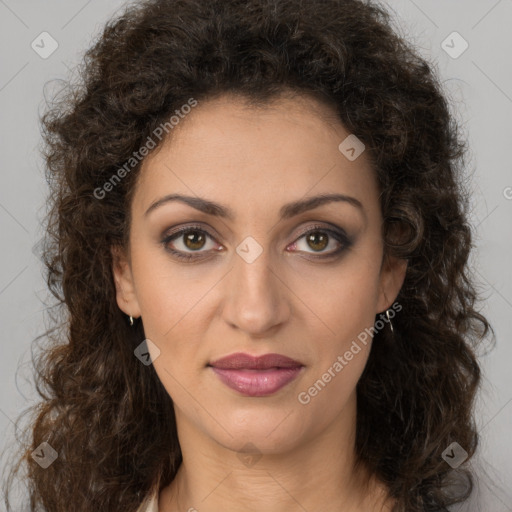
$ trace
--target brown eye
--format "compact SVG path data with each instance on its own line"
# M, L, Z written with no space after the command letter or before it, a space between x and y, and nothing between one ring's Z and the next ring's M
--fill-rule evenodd
M214 237L202 228L194 226L187 226L177 230L164 238L161 242L165 249L175 257L179 259L189 260L195 258L206 256L206 253L215 248ZM208 240L212 244L208 247Z
M335 256L348 249L352 244L351 239L342 231L338 232L331 229L324 228L323 226L315 226L304 233L290 246L295 250L311 255L312 258L326 258ZM331 250L326 250L331 246ZM317 256L313 253L319 253Z
M329 241L328 237L325 233L318 231L306 235L308 236L306 238L308 245L316 251L322 251L327 246Z
M202 232L195 230L191 230L189 231L183 232L184 238L184 242L186 247L192 250L196 250L200 249L204 246L206 238Z

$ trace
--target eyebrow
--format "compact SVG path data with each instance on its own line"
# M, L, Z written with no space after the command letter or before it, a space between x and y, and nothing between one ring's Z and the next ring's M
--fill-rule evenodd
M356 198L342 194L322 194L305 199L292 202L284 205L280 208L279 215L281 220L288 219L307 211L317 208L325 204L336 202L345 202L357 208L363 215L366 220L365 210L361 202ZM235 216L234 212L229 207L198 197L189 196L178 194L171 194L163 197L152 203L146 211L144 216L165 204L172 202L180 202L186 204L203 213L232 221L234 220Z

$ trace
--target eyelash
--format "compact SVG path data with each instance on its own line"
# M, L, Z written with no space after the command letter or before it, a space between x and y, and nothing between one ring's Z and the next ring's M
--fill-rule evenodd
M203 258L203 256L195 256L201 252L184 253L170 248L168 244L181 236L187 232L199 232L206 235L215 241L215 237L207 230L201 226L195 225L188 225L177 230L164 238L161 242L165 250L169 252L176 258L187 261ZM341 247L325 255L309 255L313 259L324 259L331 258L338 255L349 248L352 244L352 242L345 233L332 230L319 225L315 225L300 235L293 244L302 238L310 234L318 232L325 233L335 239L341 246Z

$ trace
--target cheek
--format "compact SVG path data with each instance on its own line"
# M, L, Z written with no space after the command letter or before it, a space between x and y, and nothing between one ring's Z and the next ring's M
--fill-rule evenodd
M310 333L311 340L323 340L324 344L339 350L346 346L350 346L350 340L355 338L367 328L373 326L375 320L376 308L379 295L379 266L377 262L354 255L351 260L345 262L337 268L316 275L314 282L310 279L303 280L293 289L304 304L304 311L310 310L313 314L307 313L311 317L310 326L316 330Z
M371 347L372 337L371 329L374 325L379 286L379 259L366 257L361 253L355 254L334 272L330 272L328 278L323 281L320 290L306 296L306 290L302 290L304 301L315 314L309 325L308 338L314 340L316 355L309 377L301 389L305 400L315 401L317 405L329 403L341 407L353 391L365 367Z
M335 295L339 300L337 307L333 307L332 302L325 304L325 309L321 309L325 323L330 329L323 328L324 335L320 336L311 329L309 338L315 341L316 358L299 390L297 397L298 402L308 409L312 416L324 416L322 424L328 423L344 408L353 393L367 363L372 343L371 328L374 324L374 315L369 303L374 303L368 296L369 288L347 288Z
M156 250L132 252L132 265L137 297L144 322L145 333L148 338L153 338L161 343L166 343L167 339L175 337L179 332L183 333L191 323L204 295L210 287L207 279L198 280L187 268L171 263L163 250Z

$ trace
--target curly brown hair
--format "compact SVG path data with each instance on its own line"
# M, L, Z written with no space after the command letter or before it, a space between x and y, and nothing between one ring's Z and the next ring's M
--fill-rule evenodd
M393 319L394 334L387 329L376 332L368 363L357 386L357 457L386 485L397 502L393 512L434 511L467 500L473 488L472 472L464 465L452 470L441 454L455 440L472 458L479 440L473 417L474 399L481 379L476 349L492 328L475 306L479 295L467 261L472 247L472 229L467 219L470 195L463 176L466 149L433 66L394 31L389 13L375 2L356 0L148 0L126 7L122 14L108 23L96 43L86 52L79 80L43 116L47 178L51 191L43 253L48 286L55 298L54 326L43 336L47 343L35 362L37 389L43 400L34 407L29 443L13 472L27 465L31 510L62 511L135 511L146 495L171 483L181 462L172 401L151 365L146 368L132 353L145 337L141 321L132 329L115 301L111 246L128 243L131 202L140 162L99 200L98 191L163 122L192 97L200 103L229 92L240 95L253 106L265 105L287 91L320 97L332 106L344 126L364 143L379 182L385 252L408 261L407 275L397 299L404 311ZM59 453L56 461L44 470L30 455L45 440Z

